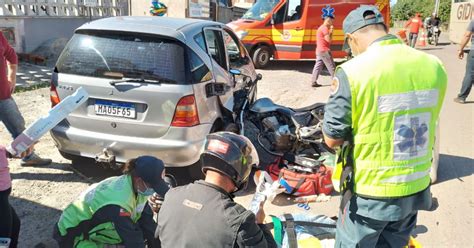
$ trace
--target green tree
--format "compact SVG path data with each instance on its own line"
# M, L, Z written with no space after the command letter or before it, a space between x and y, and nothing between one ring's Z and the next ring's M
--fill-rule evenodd
M451 1L446 0L442 0L440 3L438 16L440 17L441 21L445 23L449 23L451 10Z
M407 20L413 16L417 13L421 14L423 19L429 16L434 12L435 4L436 0L416 0L418 1L410 0L398 0L396 4L392 8L391 14L394 21L402 21ZM441 0L438 15L442 22L448 22L450 14L451 6L451 0Z

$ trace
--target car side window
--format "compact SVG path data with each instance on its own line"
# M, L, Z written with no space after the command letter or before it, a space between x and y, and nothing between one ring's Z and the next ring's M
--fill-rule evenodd
M195 41L199 46L200 47L205 51L207 51L205 41L204 36L202 32L201 32L193 37Z
M221 31L212 29L205 29L204 31L206 44L207 46L208 51L212 57L221 67L227 71L228 70L227 66L227 62L223 40L222 33Z
M235 35L231 34L229 31L225 30L223 32L224 39L224 43L226 48L230 66L232 68L236 68L240 67L243 63L246 56L245 50L244 49L246 48L243 48Z
M209 69L204 62L195 52L190 49L189 49L190 67L193 83L197 83L204 82L208 81L212 79L212 75Z

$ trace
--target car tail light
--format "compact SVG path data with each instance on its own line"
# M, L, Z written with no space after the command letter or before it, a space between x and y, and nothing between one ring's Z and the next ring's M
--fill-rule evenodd
M51 81L50 94L50 98L52 106L53 107L60 103L60 99L58 94L56 88L55 84L52 82Z
M179 100L176 108L171 126L178 127L189 127L194 126L199 124L199 118L195 99L194 95L190 95L184 97Z

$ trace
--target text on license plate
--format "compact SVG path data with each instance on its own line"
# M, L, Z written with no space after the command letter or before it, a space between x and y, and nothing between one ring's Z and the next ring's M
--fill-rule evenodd
M136 114L135 105L131 103L119 102L108 101L100 100L96 100L94 108L95 110L96 115L101 115L112 116L130 118L136 118Z

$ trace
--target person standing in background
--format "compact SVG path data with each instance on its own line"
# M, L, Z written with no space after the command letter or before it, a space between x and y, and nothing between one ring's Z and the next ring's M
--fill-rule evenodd
M317 82L324 65L327 68L331 76L331 78L334 77L335 65L330 49L331 41L332 43L333 25L334 15L325 15L323 17L324 21L322 25L318 28L317 33L316 61L313 69L312 76L312 87L321 87L322 85Z
M25 129L25 122L18 108L16 103L12 97L12 93L14 92L16 84L16 76L18 60L17 56L13 48L8 43L8 42L0 31L0 121L3 123L14 139L22 133ZM23 158L21 162L21 166L39 166L51 164L51 159L43 159L33 152L29 155Z
M406 23L405 28L410 27L409 34L409 45L414 48L416 45L418 35L420 28L423 29L423 22L421 18L421 14L420 13L416 13L415 17L412 18Z
M463 104L466 102L466 98L469 96L474 80L474 34L474 20L471 20L460 44L460 48L458 51L458 58L463 60L464 56L464 50L470 39L471 45L467 58L466 69L465 74L460 92L454 100L456 102Z

